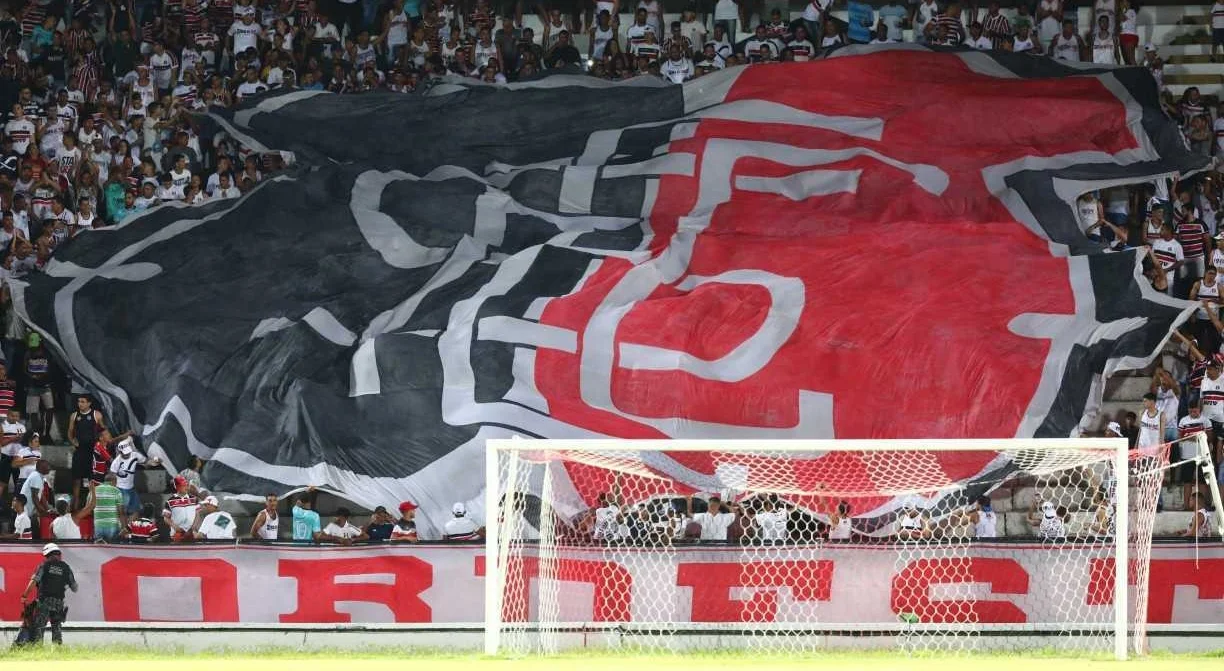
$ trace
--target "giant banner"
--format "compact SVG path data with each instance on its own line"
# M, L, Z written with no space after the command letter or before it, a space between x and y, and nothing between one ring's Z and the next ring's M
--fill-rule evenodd
M482 510L485 439L510 437L729 439L1066 437L1101 400L1101 378L1148 361L1196 306L1155 292L1139 273L1140 253L1105 254L1076 218L1076 197L1090 190L1201 170L1211 162L1189 152L1174 123L1162 113L1155 83L1145 68L1070 67L1046 58L893 46L849 46L820 61L731 68L674 87L560 76L502 87L443 84L426 95L371 94L352 97L283 88L202 118L258 153L293 152L298 165L236 198L153 208L113 228L78 235L12 294L17 311L97 397L109 416L179 469L195 454L209 460L203 477L213 490L258 495L311 485L337 490L365 508L416 501L422 534L438 536L456 500ZM662 454L649 465L686 493L730 488L710 462ZM930 465L939 483L996 480L1007 472L994 453L954 453ZM893 510L887 497L854 516L887 524ZM872 491L884 488L865 472L851 475ZM600 491L573 487L589 506Z
M751 606L755 620L878 623L896 622L893 604L954 601L961 607L937 609L985 623L1109 622L1111 563L1100 559L1100 547L981 544L969 548L960 565L971 582L959 582L933 558L922 559L902 546L884 545L825 548L679 548L669 552L570 552L560 557L562 620L573 622L631 621L662 612L679 622L741 622L744 608ZM358 548L325 548L276 546L147 547L67 545L64 556L76 572L82 590L69 598L73 621L122 621L237 622L271 624L334 623L469 623L483 620L484 551L472 545ZM1153 549L1148 618L1152 623L1218 623L1224 620L1224 545L1162 546ZM36 545L0 546L0 621L19 618L19 595L41 558ZM533 604L533 599L523 590L507 593L507 615L522 614L514 604ZM532 586L538 573L532 561L522 566Z

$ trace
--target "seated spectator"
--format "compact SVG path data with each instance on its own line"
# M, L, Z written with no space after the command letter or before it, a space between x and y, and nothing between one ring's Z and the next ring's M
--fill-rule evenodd
M391 542L416 542L420 540L418 534L416 524L414 519L417 506L413 503L409 501L405 501L400 504L399 509L401 516L396 522L392 530L390 538Z
M156 507L152 504L145 504L141 509L140 515L129 518L127 526L122 535L133 543L145 544L164 540L165 537L156 519Z
M373 512L371 520L367 525L365 529L368 539L372 542L377 542L386 541L390 539L395 524L394 520L384 506L378 506Z
M484 536L484 529L467 517L467 509L465 503L457 502L452 505L452 517L444 526L444 539L450 541L470 541L479 539Z
M323 529L318 538L319 542L335 543L343 545L351 545L355 542L361 542L367 540L368 536L365 531L350 522L351 514L348 508L342 507L337 509L333 521Z
M193 528L193 537L197 540L236 540L237 525L230 513L219 510L219 500L214 496L207 496L200 504L196 523Z
M932 532L929 520L915 503L907 501L898 514L896 536L899 540L908 541L928 539L932 536Z
M1192 510L1194 511L1189 526L1179 535L1194 538L1204 538L1215 534L1214 517L1216 513L1208 495L1202 491L1194 493Z

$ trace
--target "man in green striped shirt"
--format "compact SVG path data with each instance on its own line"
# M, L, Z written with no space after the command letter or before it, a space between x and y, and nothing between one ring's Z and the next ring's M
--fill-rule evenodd
M94 516L94 538L98 541L108 542L117 538L121 530L126 524L126 514L124 509L122 492L117 487L117 476L113 472L106 475L103 483L95 486L91 483L93 488L87 508Z

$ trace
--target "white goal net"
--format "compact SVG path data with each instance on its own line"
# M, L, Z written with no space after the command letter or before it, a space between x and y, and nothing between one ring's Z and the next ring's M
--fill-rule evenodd
M486 651L490 654L546 654L578 646L680 651L734 648L791 654L830 649L884 648L917 651L1017 651L1056 648L1118 655L1144 648L1147 572L1153 525L1169 447L1130 453L1121 439L869 441L576 441L515 440L489 441Z

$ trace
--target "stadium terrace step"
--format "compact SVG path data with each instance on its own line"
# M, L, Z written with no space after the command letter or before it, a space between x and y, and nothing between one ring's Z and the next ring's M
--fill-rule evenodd
M1112 401L1140 403L1144 395L1150 392L1150 378L1146 376L1141 377L1129 376L1114 376L1105 384L1105 397Z
M49 462L53 469L57 469L62 468L66 469L71 467L72 457L73 451L71 446L66 444L62 445L49 444L41 446L41 451L44 458Z
M1213 63L1209 54L1172 54L1166 58L1166 68L1170 65L1196 65L1207 64L1219 66Z

